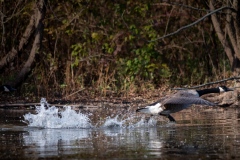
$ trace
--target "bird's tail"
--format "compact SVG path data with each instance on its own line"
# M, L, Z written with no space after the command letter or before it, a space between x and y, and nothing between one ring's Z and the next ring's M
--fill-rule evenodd
M140 108L135 111L137 112L145 113L149 112L149 109L148 108Z

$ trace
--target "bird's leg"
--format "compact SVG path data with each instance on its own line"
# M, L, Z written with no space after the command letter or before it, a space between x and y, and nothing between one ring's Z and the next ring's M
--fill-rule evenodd
M170 114L166 116L170 121L171 122L176 122L174 118L170 115Z
M174 118L169 114L168 115L160 113L159 114L159 115L167 117L170 121L171 122L176 122Z

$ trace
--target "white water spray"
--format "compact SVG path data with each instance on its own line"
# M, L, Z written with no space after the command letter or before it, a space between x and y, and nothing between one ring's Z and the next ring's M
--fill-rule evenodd
M29 127L48 128L88 128L99 127L93 125L89 117L89 115L81 113L80 110L78 113L69 106L64 106L64 110L60 110L56 107L54 106L50 106L47 102L45 98L42 98L40 102L40 106L36 106L36 114L33 114L29 113L24 115L24 122L26 122L27 123ZM146 122L143 118L139 121L140 120L136 121L136 115L134 114L130 114L124 119L120 119L118 115L117 115L113 118L107 117L100 127L101 128L106 128L110 129L115 128L128 128L149 127L156 126L157 121L155 119L151 118Z
M75 112L77 111L72 110L70 106L66 106L64 111L59 111L59 109L54 106L50 106L47 102L45 98L41 98L40 106L36 106L36 110L37 114L33 114L29 113L25 115L24 116L25 121L29 124L27 125L31 127L50 128L91 128L92 126L91 122L87 115L80 113Z

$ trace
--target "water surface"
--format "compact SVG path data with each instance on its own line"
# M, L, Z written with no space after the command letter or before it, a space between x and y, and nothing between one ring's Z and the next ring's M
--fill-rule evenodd
M91 120L96 112L91 115L87 114L91 122L91 127L82 127L77 123L78 127L69 127L57 128L63 126L64 122L59 122L59 119L54 118L51 120L58 122L50 125L56 125L56 128L49 128L29 126L22 121L27 113L37 114L35 110L12 109L0 109L0 159L93 159L184 159L240 159L240 127L239 123L240 109L236 108L221 108L199 107L196 106L172 115L177 119L177 124L170 124L163 118L157 119L153 125L143 125L144 121L138 119L130 124L124 125L127 116L123 119L114 118L115 116L108 118L104 115L98 115L103 119L98 119L93 122ZM38 118L45 115L50 113L46 112ZM47 125L49 122L41 123ZM135 125L137 122L142 125ZM107 121L112 123L106 124ZM81 119L84 121L87 119Z

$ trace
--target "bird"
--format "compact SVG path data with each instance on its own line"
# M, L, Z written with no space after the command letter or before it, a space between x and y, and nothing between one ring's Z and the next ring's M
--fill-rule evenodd
M1 85L0 87L0 91L5 92L11 92L17 90L9 85Z
M152 116L157 115L159 115L167 117L170 121L171 122L176 122L176 120L169 114L178 112L189 107L193 104L205 105L210 106L216 106L217 104L211 102L200 98L203 95L211 93L219 93L223 92L234 91L233 90L225 86L219 86L221 87L198 90L181 90L174 94L163 98L143 108L140 108L135 111L138 112L149 114Z

